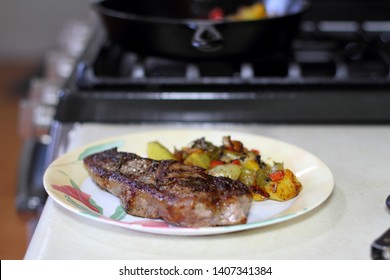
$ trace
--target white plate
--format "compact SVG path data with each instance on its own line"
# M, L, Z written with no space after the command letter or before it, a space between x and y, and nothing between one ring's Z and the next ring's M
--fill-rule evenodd
M107 139L84 146L69 152L57 159L49 166L44 175L44 186L49 195L60 205L77 214L87 217L96 221L140 231L162 234L177 235L205 235L218 234L251 229L281 222L294 218L308 212L318 206L328 198L334 188L334 180L331 171L322 161L312 154L296 146L273 139L256 135L231 131L181 130L164 130L159 131L136 133ZM119 150L136 153L142 156L146 156L146 142L158 140L172 151L174 147L181 148L198 138L203 137L217 145L222 144L222 136L230 135L232 139L241 141L247 148L260 150L263 160L283 162L285 167L291 169L302 183L303 189L296 198L286 202L269 201L259 202L253 202L246 224L229 226L190 228L183 228L170 225L161 220L154 220L136 217L126 214L120 205L119 199L97 187L90 178L83 166L82 159L87 155L117 146Z

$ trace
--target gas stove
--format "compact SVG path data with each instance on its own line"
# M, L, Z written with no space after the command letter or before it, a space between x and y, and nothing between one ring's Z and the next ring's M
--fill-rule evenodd
M199 61L140 55L136 53L126 51L109 41L102 28L98 27L84 53L80 58L72 75L63 89L56 112L55 119L61 122L92 122L115 123L139 122L239 122L292 123L388 123L390 119L390 91L390 21L386 21L385 2L365 4L366 9L357 8L358 2L349 1L338 4L321 1L314 3L302 22L300 32L289 52L263 54L243 60L227 59Z
M54 115L50 125L47 143L34 143L30 158L22 159L28 166L23 166L22 171L27 170L20 177L25 186L19 208L26 209L42 208L47 196L42 185L42 172L54 159L69 149L69 142L79 129L90 135L90 127L102 137L174 124L182 127L226 126L230 129L253 129L265 124L390 124L390 21L388 15L390 3L376 0L365 3L355 0L336 1L330 0L313 0L312 6L303 19L298 35L289 51L263 54L243 60L233 59L207 60L200 61L141 55L137 53L125 51L110 41L100 24L96 26L82 54L76 58L71 74L61 86L57 105L52 103ZM31 188L30 174L36 177L39 187ZM285 131L285 125L271 127Z

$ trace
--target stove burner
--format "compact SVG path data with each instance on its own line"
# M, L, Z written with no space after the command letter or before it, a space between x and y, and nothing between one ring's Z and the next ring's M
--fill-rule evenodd
M196 121L229 122L319 123L390 123L390 112L385 104L390 104L390 32L390 22L356 21L304 21L299 38L295 40L290 53L263 54L244 60L186 61L161 57L145 56L127 52L110 43L103 32L97 32L79 62L76 70L64 89L57 111L56 119L63 122L127 122Z
M301 36L296 40L290 53L277 53L264 55L241 61L236 60L226 61L221 60L194 62L156 57L145 57L126 52L104 41L103 47L97 51L92 61L80 61L77 79L80 88L118 87L139 85L143 85L147 91L150 85L156 86L188 84L206 85L221 84L265 84L270 85L284 83L292 84L346 84L351 85L372 84L372 78L380 79L379 83L389 83L390 47L390 42L384 39L386 32L382 30L386 25L375 26L383 32L368 32L363 29L374 30L374 26L366 22L360 25L356 22L321 22L316 25L311 22L305 22L303 26Z

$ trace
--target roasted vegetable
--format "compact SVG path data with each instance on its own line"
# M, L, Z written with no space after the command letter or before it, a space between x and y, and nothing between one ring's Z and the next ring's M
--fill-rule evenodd
M157 160L170 160L175 159L173 155L167 148L157 141L152 141L154 142L149 142L147 145L147 156L152 159Z
M238 8L235 12L226 15L224 10L220 7L215 7L211 9L208 13L208 19L217 21L220 20L227 19L235 21L254 20L262 19L267 17L267 14L265 6L263 3L257 1L250 5L243 5Z
M283 171L277 171L271 174L277 173L279 175L270 176L272 180L262 187L265 192L269 194L269 198L274 200L281 201L285 201L293 198L298 195L302 188L302 184L298 180L294 174L288 169L284 169Z
M247 186L252 191L254 201L261 201L266 199L270 199L280 201L286 201L298 195L302 188L301 184L293 173L289 169L285 169L283 162L275 162L271 165L263 161L258 150L248 150L241 141L232 140L230 136L224 136L222 142L222 146L216 146L210 142L206 141L204 137L197 139L182 149L175 149L173 154L167 149L157 142L150 142L148 145L148 156L153 159L174 159L189 165L198 166L207 169L207 173L214 176L221 176L230 178L234 180L238 180Z
M194 153L202 153L206 154L209 158L210 162L215 160L218 159L221 149L210 142L206 141L204 137L196 140L191 143L186 147L183 147L181 150L175 149L174 153L174 157L179 161L183 162L185 161L187 157Z
M205 169L209 169L211 160L210 159L210 158L206 153L202 152L193 152L195 153L191 153L184 161L184 164L201 167Z
M229 19L234 20L256 20L265 18L267 15L266 10L264 4L259 2L255 2L254 4L240 7L236 13L234 15L228 16Z
M213 168L209 170L208 169L208 174L218 177L226 177L230 178L234 180L238 180L240 177L241 172L241 168L239 165L231 164L225 164L221 165L218 165Z
M256 185L257 170L256 172L256 170L244 167L241 169L241 173L239 179L241 182L248 186L251 186Z

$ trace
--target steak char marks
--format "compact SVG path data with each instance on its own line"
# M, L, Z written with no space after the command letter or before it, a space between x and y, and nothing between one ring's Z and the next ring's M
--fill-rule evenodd
M167 222L178 226L189 227L222 226L246 223L252 199L252 195L249 189L242 183L223 177L216 177L209 175L201 167L189 166L172 160L158 161L140 157L131 153L119 152L115 148L88 156L84 160L85 166L92 178L98 186L120 198L122 206L128 214L148 218L161 218Z

